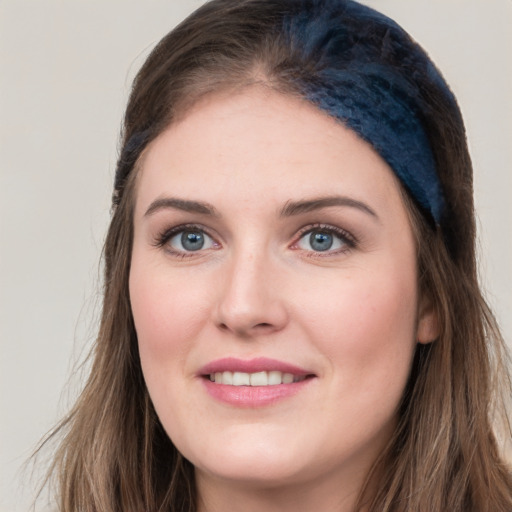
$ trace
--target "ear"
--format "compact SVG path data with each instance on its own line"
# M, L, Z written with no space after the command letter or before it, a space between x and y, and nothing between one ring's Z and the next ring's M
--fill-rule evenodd
M427 344L436 340L439 336L439 320L431 299L424 294L419 302L418 313L418 317L416 336L417 343Z

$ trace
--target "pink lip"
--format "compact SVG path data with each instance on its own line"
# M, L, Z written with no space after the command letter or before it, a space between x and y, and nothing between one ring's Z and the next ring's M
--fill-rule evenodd
M214 373L227 371L249 373L254 373L262 371L280 371L284 373L290 373L296 376L301 376L310 375L313 373L294 365L273 359L261 357L249 360L245 360L234 358L225 358L213 361L200 369L199 374L202 376Z
M217 400L236 407L253 408L267 406L294 395L309 385L315 379L307 378L298 382L269 386L235 386L220 384L210 381L209 375L214 373L228 371L236 372L253 373L264 371L279 371L283 373L290 373L296 376L308 376L315 377L312 373L302 368L277 360L265 358L259 358L248 360L244 360L233 358L224 358L212 362L201 368L199 374L208 394Z

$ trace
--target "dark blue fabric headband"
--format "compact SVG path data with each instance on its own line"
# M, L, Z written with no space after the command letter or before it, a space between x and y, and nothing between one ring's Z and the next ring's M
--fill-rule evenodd
M451 105L455 105L455 99L446 83L427 55L397 23L376 11L351 0L299 0L295 11L284 18L284 34L300 62L316 62L316 69L299 77L299 88L308 100L353 130L371 145L388 164L423 211L437 224L441 224L444 208L444 199L433 153L424 125L430 109L428 102L422 95L421 81L428 80L441 90Z
M440 222L444 201L434 159L427 136L421 124L402 97L392 93L382 71L375 70L373 77L370 69L357 72L342 72L334 74L326 72L326 88L310 90L307 94L307 98L330 115L340 120L370 144L389 165L406 188L424 210L430 213L436 223Z

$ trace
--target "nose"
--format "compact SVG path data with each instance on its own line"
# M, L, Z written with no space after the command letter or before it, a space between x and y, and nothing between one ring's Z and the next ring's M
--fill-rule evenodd
M219 329L229 332L243 338L252 338L277 332L283 329L288 322L288 313L286 305L285 294L280 282L280 271L277 265L271 261L270 256L257 252L247 252L233 256L224 274L217 306L215 313L215 322Z

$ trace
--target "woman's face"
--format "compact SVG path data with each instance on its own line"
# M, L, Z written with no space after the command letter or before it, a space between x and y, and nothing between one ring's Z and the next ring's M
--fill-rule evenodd
M130 294L144 375L154 406L167 433L182 454L195 465L199 482L210 480L268 485L315 482L329 477L361 479L394 430L398 404L406 384L416 343L428 341L434 319L418 298L415 243L396 179L384 160L352 132L305 102L256 87L234 94L216 94L201 100L184 118L164 131L145 151L136 185L135 230L130 279Z

